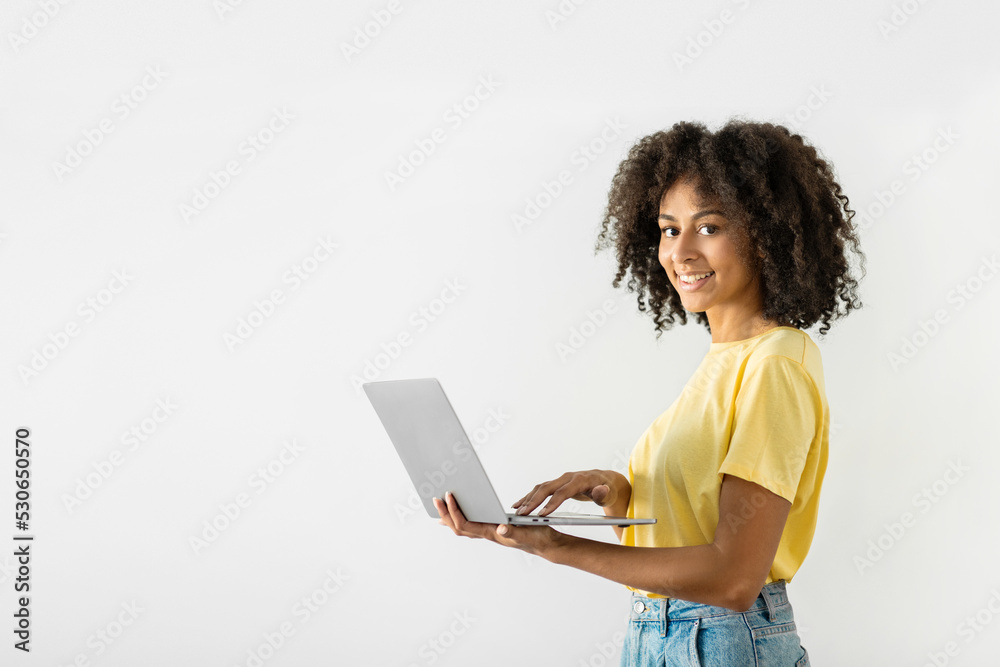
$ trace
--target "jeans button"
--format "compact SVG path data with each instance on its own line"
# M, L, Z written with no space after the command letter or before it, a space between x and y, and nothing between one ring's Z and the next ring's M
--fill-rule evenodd
M646 608L643 602L638 600L633 604L633 609L635 613L640 614L644 612Z

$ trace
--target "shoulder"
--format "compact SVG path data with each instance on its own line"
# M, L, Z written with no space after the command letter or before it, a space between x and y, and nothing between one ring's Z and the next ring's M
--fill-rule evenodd
M812 353L818 354L819 350L808 333L799 329L780 327L769 332L758 340L756 345L749 350L751 358L763 358L771 356L784 357L802 364Z
M799 329L782 327L760 338L747 352L745 373L778 367L782 367L808 376L821 392L824 385L822 359L819 348L808 333Z

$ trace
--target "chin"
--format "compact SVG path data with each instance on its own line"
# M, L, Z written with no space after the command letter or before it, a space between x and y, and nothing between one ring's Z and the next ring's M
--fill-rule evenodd
M687 312L694 313L704 313L707 309L707 307L700 307L697 305L692 305L686 304L682 299L682 304L684 308Z

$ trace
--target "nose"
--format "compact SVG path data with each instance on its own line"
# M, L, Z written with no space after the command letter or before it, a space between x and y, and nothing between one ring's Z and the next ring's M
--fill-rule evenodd
M697 254L696 245L693 234L683 229L672 241L672 245L669 256L675 266L680 265L690 264L692 259L696 258Z

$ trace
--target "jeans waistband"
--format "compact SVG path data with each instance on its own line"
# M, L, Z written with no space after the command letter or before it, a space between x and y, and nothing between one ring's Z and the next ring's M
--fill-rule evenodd
M701 618L739 613L724 607L709 605L671 598L650 598L633 592L630 619L634 621L658 621L664 619L677 620ZM777 607L788 603L785 580L779 580L764 586L757 598L747 611L766 609L770 620L775 621Z

